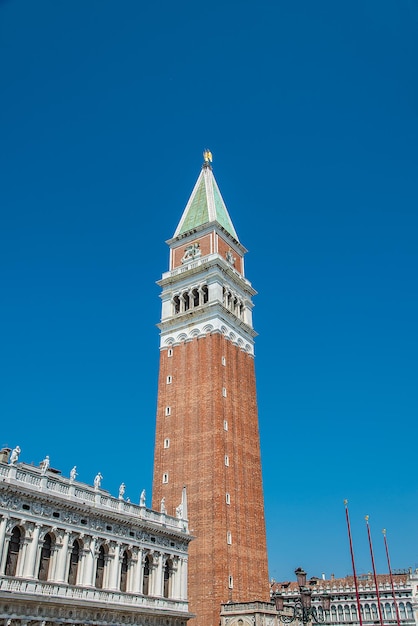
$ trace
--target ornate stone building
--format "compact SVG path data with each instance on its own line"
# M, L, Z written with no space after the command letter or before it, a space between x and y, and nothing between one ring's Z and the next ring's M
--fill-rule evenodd
M328 580L321 578L311 578L308 584L312 592L312 605L316 610L320 618L330 625L347 624L355 625L359 623L354 580L351 575L344 578L332 578ZM395 596L394 600L389 574L378 574L377 577L382 616L385 626L397 625L397 615L402 626L415 626L418 622L418 571L406 570L401 573L393 573ZM362 620L364 625L380 624L377 597L373 574L358 575L358 583ZM298 598L299 588L297 582L279 582L271 581L271 595L278 593L283 597L285 604L292 604ZM329 594L331 601L330 611L325 615L322 606L322 598L323 594Z
M167 242L170 248L169 270L160 279L162 305L158 397L153 488L153 505L155 509L164 497L168 512L174 515L183 487L187 487L189 525L195 539L189 547L189 597L191 612L196 613L198 626L218 626L221 602L269 601L269 586L254 363L254 331L252 323L252 298L256 292L245 276L244 257L246 250L240 242L212 172L210 152L205 152L203 167L172 239Z
M50 469L48 456L39 468L18 462L19 449L13 452L7 465L9 449L0 453L0 616L7 626L23 625L86 624L107 626L124 623L134 626L184 626L190 617L187 599L187 580L188 546L191 539L186 520L147 509L143 495L139 506L123 500L124 486L120 489L119 499L100 488L100 473L96 477L94 487L77 482L74 468L69 479Z

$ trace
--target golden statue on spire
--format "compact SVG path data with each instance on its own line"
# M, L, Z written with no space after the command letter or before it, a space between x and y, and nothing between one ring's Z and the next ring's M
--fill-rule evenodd
M203 153L203 155L205 163L212 163L212 154L210 150L206 149L205 149Z

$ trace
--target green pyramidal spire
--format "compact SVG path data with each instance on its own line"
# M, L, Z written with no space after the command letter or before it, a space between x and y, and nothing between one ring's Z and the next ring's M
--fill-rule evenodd
M209 150L204 151L204 161L202 169L174 235L174 239L196 228L212 222L218 222L237 242L239 240L216 181L213 174L211 164L212 156Z

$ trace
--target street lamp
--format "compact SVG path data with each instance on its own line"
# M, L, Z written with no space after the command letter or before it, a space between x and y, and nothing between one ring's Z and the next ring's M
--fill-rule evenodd
M273 595L278 616L283 623L288 624L296 620L301 621L304 625L310 622L323 623L327 621L327 615L330 610L330 597L327 593L321 596L323 612L319 615L315 607L312 607L312 590L306 584L306 572L301 568L297 568L295 571L299 588L299 596L294 602L285 604L282 592L275 592ZM283 612L285 609L290 609L291 613Z

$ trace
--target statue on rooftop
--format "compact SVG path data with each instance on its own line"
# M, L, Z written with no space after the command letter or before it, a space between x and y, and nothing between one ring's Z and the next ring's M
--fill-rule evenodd
M126 487L124 483L122 482L119 488L119 499L123 499L123 498L125 491Z
M10 456L9 463L10 465L14 465L18 460L21 450L19 446L16 446L12 451Z
M76 466L75 466L71 469L70 474L70 481L73 483L77 476Z
M145 489L143 489L140 495L140 505L141 507L145 507L146 505L145 498L146 500L146 493Z
M166 515L167 511L165 504L165 497L163 497L161 501L161 505L160 512Z
M97 491L99 489L101 485L101 481L103 478L103 477L99 471L98 473L94 479L94 487Z
M41 461L40 466L41 470L43 475L45 475L50 466L50 460L49 455L45 455L47 456Z

